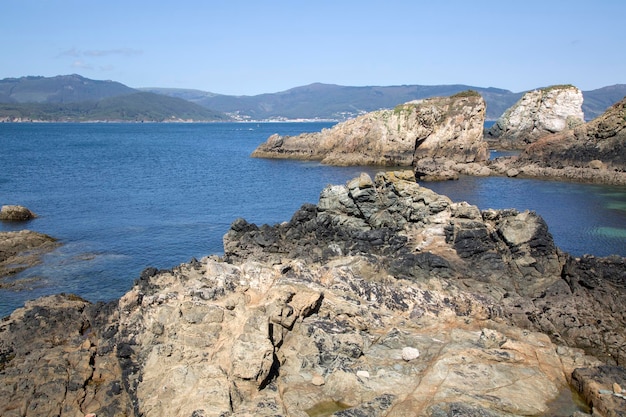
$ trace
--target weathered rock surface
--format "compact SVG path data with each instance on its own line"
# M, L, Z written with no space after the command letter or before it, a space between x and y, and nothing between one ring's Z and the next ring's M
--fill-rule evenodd
M580 125L584 123L584 114L582 110L583 98L582 92L574 86L566 85L562 86L554 86L525 93L519 101L506 111L486 133L486 138L491 141L496 142L498 148L522 148L547 134L559 132Z
M0 210L0 220L7 221L27 221L37 217L34 213L27 208L22 206L16 205L4 205Z
M483 141L483 129L485 110L485 103L481 96L474 92L464 92L451 97L423 99L403 104L392 110L375 111L316 133L308 133L293 137L273 135L255 150L252 156L257 157L319 160L326 164L337 165L364 165L411 166L417 160L429 157L434 158L445 157L458 162L485 161L488 157L487 143Z
M18 310L0 326L1 379L0 412L3 416L74 415L212 416L277 415L306 416L319 408L333 406L340 416L367 416L441 415L443 409L461 406L506 415L541 415L560 392L567 389L568 378L575 366L595 366L599 362L575 349L557 349L547 336L507 325L493 313L497 309L486 300L458 288L443 291L440 279L427 284L377 275L363 257L344 257L318 268L296 261L273 267L253 262L234 265L208 259L145 276L116 304L92 306L72 297L43 298ZM409 348L419 350L420 356L402 356Z
M7 232L0 232L0 278L15 274L40 262L40 257L45 253L50 251L59 246L59 243L53 238L47 235L27 230ZM4 285L0 281L0 288Z
M623 257L574 259L556 249L544 221L534 213L509 210L481 210L465 203L456 203L416 184L410 172L380 174L373 180L365 174L343 186L330 186L322 192L318 205L304 205L288 223L260 227L238 219L224 238L225 256L194 260L168 271L145 270L132 289L116 303L92 305L72 296L47 297L30 303L0 323L0 396L0 415L192 416L459 416L507 416L552 415L552 400L569 392L569 381L580 387L590 386L595 374L572 375L575 369L596 369L610 363L618 372L626 359L624 321L626 270ZM614 412L613 403L605 402L602 411ZM584 396L599 391L581 387Z

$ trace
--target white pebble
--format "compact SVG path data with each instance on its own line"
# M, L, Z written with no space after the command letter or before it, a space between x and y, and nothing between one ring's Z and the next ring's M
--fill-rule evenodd
M402 350L402 359L406 361L410 361L419 357L420 353L418 349L411 347L404 347Z

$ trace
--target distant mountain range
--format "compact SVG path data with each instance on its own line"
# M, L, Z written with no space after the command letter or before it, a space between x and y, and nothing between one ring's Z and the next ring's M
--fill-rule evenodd
M417 85L354 87L317 83L294 88L282 92L249 96L235 96L221 95L194 90L158 88L146 88L142 90L188 100L214 110L226 113L238 120L293 119L318 119L345 120L369 112L385 108L392 108L398 105L412 100L438 96L448 96L471 89L480 93L487 103L487 118L494 120L519 99L523 93L513 93L509 91L495 88L485 88L463 85L445 85L427 86ZM624 90L626 95L626 84Z
M78 75L65 75L53 77L35 77L7 78L0 81L0 120L89 121L99 120L108 121L212 121L287 120L306 119L345 120L364 113L384 108L391 108L408 101L436 96L448 96L470 89L479 92L487 103L487 120L495 120L521 97L524 92L514 93L505 89L476 87L461 84L428 86L414 85L355 87L316 83L279 92L250 96L231 96L190 89L150 88L134 89L117 82L92 80ZM584 99L583 109L586 119L591 120L601 114L609 107L626 96L626 84L620 84L589 91L583 91Z

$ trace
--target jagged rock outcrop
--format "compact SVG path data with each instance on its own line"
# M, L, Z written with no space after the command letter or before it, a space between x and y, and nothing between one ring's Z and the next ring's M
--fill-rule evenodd
M617 377L626 357L623 306L626 299L626 268L623 257L574 259L556 249L544 221L534 213L511 210L481 210L466 203L455 203L417 184L410 172L360 176L344 186L327 186L317 205L305 204L287 223L259 227L239 218L224 237L225 254L192 261L165 272L147 268L130 291L117 302L93 305L73 296L46 297L27 304L0 323L0 415L12 415L215 416L451 416L464 415L487 416L571 415L576 408L551 410L552 400L569 394L569 382L574 382L586 396L598 392L592 382L607 363L613 366ZM620 403L604 402L602 411L611 413Z
M4 205L0 210L0 220L7 221L27 221L33 219L37 217L34 213L27 208L22 206L16 205Z
M1 279L6 276L15 274L40 262L41 255L50 251L59 246L58 241L50 236L32 231L26 230L6 232L0 232L0 288L5 286Z
M584 123L584 114L582 110L583 98L582 92L576 87L569 85L559 85L531 91L525 94L517 103L507 110L485 134L486 138L491 141L499 148L515 148L520 149L547 134L563 131Z
M316 133L307 133L296 136L283 136L273 135L253 152L252 156L256 157L319 160L326 164L335 165L361 165L412 166L415 160L426 158L446 158L459 162L485 161L488 157L487 145L482 139L485 109L485 102L479 94L471 91L448 97L440 97L414 101L400 105L392 110L383 110L372 112Z

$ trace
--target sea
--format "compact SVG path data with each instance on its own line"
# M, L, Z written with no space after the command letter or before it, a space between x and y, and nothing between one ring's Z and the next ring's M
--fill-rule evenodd
M73 293L95 302L115 299L126 293L145 268L169 269L194 258L223 253L222 239L232 222L240 217L258 225L285 222L303 203L316 203L323 188L330 184L342 184L364 172L374 175L380 167L331 167L312 162L250 158L252 151L274 133L289 135L316 131L333 126L330 122L305 123L126 123L0 123L0 205L16 204L25 206L37 214L37 218L26 223L0 222L0 231L27 229L51 235L63 245L45 256L41 264L2 281L0 292L0 317L6 316L29 299L56 293ZM481 208L512 208L535 211L544 217L558 247L576 256L585 254L626 256L626 187L498 177L463 177L457 181L423 183L428 187L457 201L467 201Z

